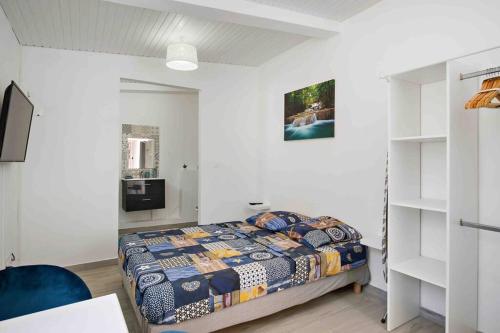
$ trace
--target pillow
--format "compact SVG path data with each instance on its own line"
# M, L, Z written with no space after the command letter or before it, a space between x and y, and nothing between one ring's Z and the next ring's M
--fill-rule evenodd
M310 217L300 214L292 212L284 211L274 211L270 212L260 213L256 215L250 217L246 219L246 223L247 222L258 227L267 229L273 231L280 231L285 230L287 226L310 219Z
M331 243L331 240L327 233L319 229L314 228L309 225L305 223L300 222L288 226L285 231L288 237L310 248L315 249L321 246Z
M320 216L322 217L313 218L308 220L303 223L305 223L313 228L319 229L324 231L331 239L332 243L337 243L356 240L360 240L363 236L356 229L345 223L332 217L326 216Z

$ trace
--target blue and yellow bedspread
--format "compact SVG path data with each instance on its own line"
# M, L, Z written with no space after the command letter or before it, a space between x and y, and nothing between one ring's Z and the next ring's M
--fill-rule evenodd
M195 318L284 289L310 282L364 265L366 261L366 248L358 242L349 242L322 246L314 250L298 243L281 233L259 228L244 222L231 222L219 224L130 234L121 237L119 244L119 258L128 277L139 309L149 323L160 324L176 323Z

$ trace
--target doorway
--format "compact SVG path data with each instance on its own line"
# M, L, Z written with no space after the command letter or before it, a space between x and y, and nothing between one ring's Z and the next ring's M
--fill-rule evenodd
M122 150L120 169L122 178L156 178L165 180L165 208L160 209L126 212L122 207L122 200L120 196L119 221L119 229L150 229L155 227L186 225L196 224L198 220L198 179L199 165L198 161L199 151L198 139L199 91L195 89L175 86L165 84L122 78L120 82L120 125L124 128L128 125L144 128L156 128L158 132L156 138L157 142L156 149L135 149L136 152L145 151L152 152L141 159L147 161L150 154L156 159L156 163L149 163L155 168L147 169L141 168L141 162L134 162L127 149L136 146L130 143L144 142L143 146L147 147L147 142L151 142L149 136L141 137L137 134L133 139L127 137L128 144L124 144L123 133L120 139ZM141 158L139 153L136 158Z

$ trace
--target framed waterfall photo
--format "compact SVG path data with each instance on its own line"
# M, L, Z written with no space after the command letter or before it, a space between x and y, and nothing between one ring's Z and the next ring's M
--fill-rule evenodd
M334 137L335 131L335 79L316 84L305 88L284 94L284 141L326 138Z

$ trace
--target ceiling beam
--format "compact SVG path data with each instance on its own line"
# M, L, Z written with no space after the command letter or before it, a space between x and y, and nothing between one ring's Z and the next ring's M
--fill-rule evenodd
M254 27L279 31L311 37L328 38L336 33L340 32L341 25L338 21L322 18L272 6L265 5L245 0L106 0L106 1L120 4L166 12L173 12L205 19L232 23Z

